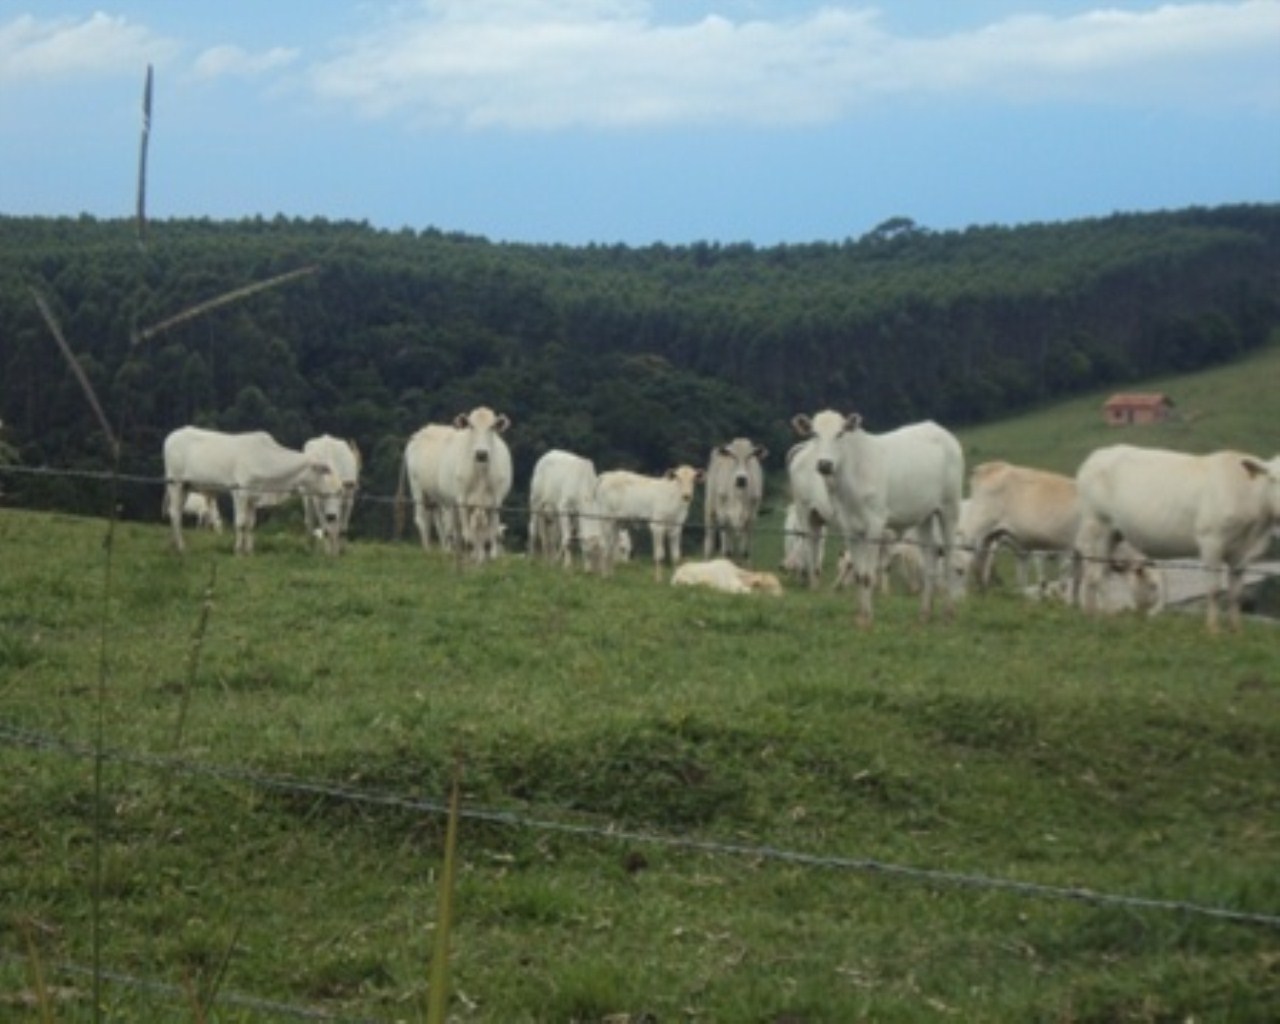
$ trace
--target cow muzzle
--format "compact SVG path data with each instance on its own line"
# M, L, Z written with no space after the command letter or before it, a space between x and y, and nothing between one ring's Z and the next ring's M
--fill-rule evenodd
M485 450L479 450L475 452L475 462L482 464L487 464L489 460L489 453Z
M820 459L817 463L817 469L818 473L824 476L831 476L834 471L834 464L832 460L828 459Z
M738 474L734 480L734 487L740 489L746 489L748 482L747 478L745 474Z

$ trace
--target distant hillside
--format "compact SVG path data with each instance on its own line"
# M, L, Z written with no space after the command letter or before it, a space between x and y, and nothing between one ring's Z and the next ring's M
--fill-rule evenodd
M189 421L229 429L264 428L293 445L321 431L354 438L365 452L370 488L392 491L404 440L416 427L486 403L508 414L519 480L548 446L569 447L605 465L658 470L676 461L702 461L715 441L744 433L784 452L792 414L828 406L860 410L873 430L928 416L958 428L1157 374L1215 366L1260 346L1280 322L1280 205L1196 209L1055 224L937 233L900 218L846 242L779 246L582 247L510 245L434 231L379 232L365 225L314 220L178 221L152 223L144 248L127 220L0 218L0 413L8 442L26 465L104 466L101 431L38 312L31 288L45 296L124 442L122 469L156 475L164 433ZM133 340L145 330L226 292L307 267L303 276ZM16 500L75 508L79 490L27 479L8 488ZM154 510L125 499L128 513L150 516Z
M1187 374L1153 377L1129 386L1134 390L1165 393L1175 402L1172 418L1164 423L1109 428L1102 419L1102 404L1111 392L1102 389L1026 414L958 431L969 465L995 458L1072 474L1089 451L1103 445L1121 443L1170 448L1199 453L1233 447L1268 458L1280 453L1280 434L1276 421L1276 386L1280 379L1280 333L1268 345L1222 366Z

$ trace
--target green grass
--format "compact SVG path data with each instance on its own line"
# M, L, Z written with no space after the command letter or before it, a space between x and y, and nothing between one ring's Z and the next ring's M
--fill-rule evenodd
M463 761L463 810L454 926L451 1019L463 1021L1085 1021L1267 1021L1280 1013L1280 930L1184 912L1085 903L846 866L847 859L1277 915L1280 900L1280 632L1251 622L1242 634L1209 638L1198 616L1088 621L1063 608L1026 606L1001 593L962 603L955 624L918 625L913 599L880 599L874 630L854 629L852 597L797 589L774 601L659 587L643 564L601 581L514 559L470 572L404 544L357 543L340 561L311 556L300 538L268 534L254 559L232 559L229 540L197 535L185 560L170 554L163 526L121 523L115 531L113 591L103 603L103 521L4 510L0 515L0 721L78 745L93 739L100 628L109 623L105 743L128 756L106 760L101 910L105 967L174 987L170 994L106 981L109 1020L184 1020L231 950L220 992L380 1019L423 1020L445 820L436 812L344 798L348 789L444 803L456 758ZM34 942L57 1020L90 1020L90 980L60 967L91 963L92 760L3 740L0 751L0 1017L38 1019L26 949ZM191 649L213 563L217 586L193 677ZM217 1020L275 1020L271 1010L221 1001ZM175 770L171 757L232 773ZM820 866L770 855L775 849L818 857Z

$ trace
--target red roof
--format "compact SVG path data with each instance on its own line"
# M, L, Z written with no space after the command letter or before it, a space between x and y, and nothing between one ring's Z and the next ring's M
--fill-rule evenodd
M1106 400L1104 408L1122 407L1137 408L1144 408L1174 405L1172 399L1161 393L1117 393Z

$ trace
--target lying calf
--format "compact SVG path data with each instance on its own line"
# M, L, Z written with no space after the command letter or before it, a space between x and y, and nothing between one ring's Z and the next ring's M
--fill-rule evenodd
M739 567L727 559L715 559L703 562L685 562L676 569L671 581L673 585L703 586L729 593L747 593L762 592L780 596L783 591L780 581L773 573L757 572Z

